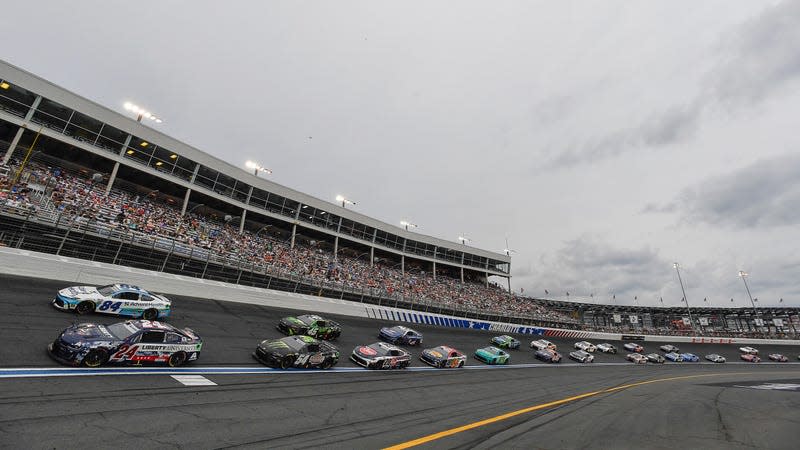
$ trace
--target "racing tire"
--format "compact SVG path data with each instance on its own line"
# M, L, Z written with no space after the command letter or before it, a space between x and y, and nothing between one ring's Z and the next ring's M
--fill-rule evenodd
M167 362L170 367L178 367L182 365L186 362L187 358L187 354L182 351L174 353L169 357Z
M295 358L291 356L288 356L281 359L280 366L281 369L287 369L293 367L295 360Z
M158 318L158 312L156 309L150 308L151 309L146 309L142 314L141 319L146 320L152 321Z
M445 368L446 362L447 361L439 361L437 364L437 368Z
M96 306L94 302L88 301L83 301L78 304L75 309L75 312L80 315L88 314L94 311Z
M327 370L325 369L329 369L333 366L333 362L330 359L326 359L320 366L320 369Z
M458 368L463 368L464 366L464 361L460 361L458 365Z
M109 353L104 349L93 349L86 355L82 361L82 363L85 367L94 368L99 367L103 364L108 361L109 357Z

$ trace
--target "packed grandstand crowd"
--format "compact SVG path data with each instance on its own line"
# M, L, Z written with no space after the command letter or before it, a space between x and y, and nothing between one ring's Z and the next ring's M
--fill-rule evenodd
M493 314L530 318L537 320L577 325L585 329L614 332L634 331L629 325L599 327L583 324L563 311L558 311L531 298L509 292L493 284L486 285L474 280L461 281L440 273L436 276L410 264L402 271L396 262L376 258L372 265L355 251L341 248L337 255L321 242L310 240L297 240L293 248L288 240L279 235L243 230L240 234L238 224L190 211L182 216L179 207L155 195L139 195L115 188L106 194L106 182L93 182L86 175L32 161L26 164L22 173L18 174L18 163L0 168L0 209L12 209L38 215L49 215L60 221L102 225L106 227L149 236L157 236L258 266L268 273L287 274L318 282L359 290L368 290L379 295L399 296L418 303L471 311L479 310ZM731 335L762 337L764 332L751 330L718 330L704 330L704 335ZM695 333L691 331L670 328L646 329L639 326L636 331L678 335Z
M511 294L495 285L471 281L463 282L440 273L434 278L433 274L412 266L403 271L391 261L376 259L373 265L350 252L341 251L336 255L316 241L298 241L293 248L288 241L266 233L239 232L238 224L191 212L182 216L179 208L154 196L132 194L115 188L105 194L106 183L95 183L83 176L36 162L29 162L15 184L16 167L12 166L5 175L0 175L0 202L5 207L43 213L47 210L41 202L48 202L61 221L73 220L88 223L100 223L144 234L164 237L264 267L268 272L283 273L341 285L353 289L368 289L430 304L465 310L478 310L491 313L567 323L577 323L576 319L536 303L528 297Z

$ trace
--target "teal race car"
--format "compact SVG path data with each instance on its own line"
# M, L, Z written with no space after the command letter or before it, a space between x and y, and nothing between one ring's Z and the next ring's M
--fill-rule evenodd
M481 348L475 351L474 357L478 360L491 365L507 365L509 360L510 355L505 351L493 346L488 346L490 347Z
M497 347L500 348L515 349L519 349L520 345L520 341L508 335L502 335L500 336L496 336L491 339L491 343Z

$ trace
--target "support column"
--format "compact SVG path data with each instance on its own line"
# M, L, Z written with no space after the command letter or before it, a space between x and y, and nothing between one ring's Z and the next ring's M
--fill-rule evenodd
M433 278L435 282L437 278L436 264L436 262L434 259L433 264Z
M239 234L242 234L243 232L245 222L247 211L248 210L243 208L240 219L239 230Z
M27 127L27 122L29 122L38 107L40 103L42 98L41 96L37 96L25 116L24 121L22 126L20 126L4 156L1 164L8 164L8 162L11 158L15 149L19 143L23 133Z
M509 293L513 295L513 293L511 289L511 278L510 275L507 279L508 283L508 289Z
M105 194L108 195L108 194L112 188L120 166L120 162L115 162L113 169L105 190ZM132 139L132 135L128 134L118 154L119 156L124 158L125 153Z
M371 246L370 249L370 267L373 267L374 265L374 247Z
M403 255L401 255L401 273L403 277L405 274L405 256Z
M335 261L338 260L338 249L339 237L337 236L335 237L334 246L334 259Z
M461 282L464 283L464 269L462 266L460 269L460 274Z
M292 229L291 242L289 247L293 249L295 246L295 240L297 224L295 223L294 222Z
M181 217L183 217L186 213L187 208L192 190L189 188L187 188L181 212Z

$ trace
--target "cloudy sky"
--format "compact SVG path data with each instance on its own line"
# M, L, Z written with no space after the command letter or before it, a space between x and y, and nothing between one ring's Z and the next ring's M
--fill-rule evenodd
M417 231L453 240L463 233L472 239L471 245L491 250L513 249L513 287L534 295L589 296L602 303L679 305L682 294L672 262L680 262L690 304L750 305L738 269L748 270L750 287L760 304L800 305L800 2L662 1L636 2L315 1L247 2L171 1L156 2L32 1L6 3L0 30L1 58L120 112L126 99L145 106L166 119L159 129L238 166L252 158L275 170L271 179L329 201L341 193L357 201L356 210L394 224L405 218L420 225Z

